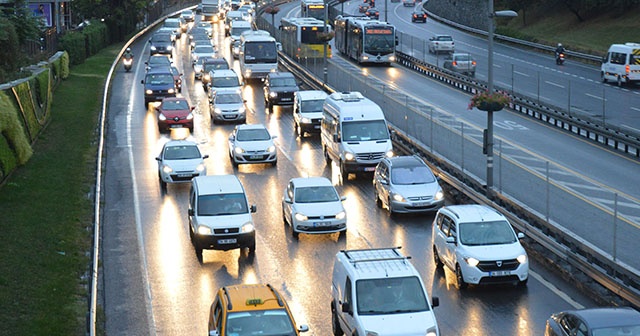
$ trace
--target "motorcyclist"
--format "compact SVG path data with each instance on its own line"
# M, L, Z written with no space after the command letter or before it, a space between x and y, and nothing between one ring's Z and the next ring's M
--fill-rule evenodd
M130 48L128 46L125 51L123 55L123 58L128 59L133 59L134 56Z
M555 51L556 55L563 54L565 53L565 49L561 43L559 43L558 42L557 47Z

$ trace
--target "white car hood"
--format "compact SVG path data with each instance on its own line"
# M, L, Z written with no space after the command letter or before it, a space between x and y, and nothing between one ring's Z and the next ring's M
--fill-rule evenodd
M165 160L163 163L168 166L172 168L175 172L180 171L193 171L199 164L203 163L203 161L200 157L196 159L173 160Z
M359 141L345 141L343 138L343 143L346 149L351 152L355 154L361 153L382 152L386 152L392 149L391 141L389 139L383 140Z
M426 312L398 314L372 315L359 316L365 330L374 331L380 336L425 336L427 329L436 325L435 318L431 311Z
M440 187L436 181L432 183L421 184L403 185L393 185L393 191L401 195L406 198L412 197L416 197L429 196L433 197Z
M312 119L321 119L322 117L323 112L301 112L300 115L302 117Z
M320 215L331 216L345 210L344 209L342 202L339 201L335 202L331 202L309 203L296 203L294 206L294 211L299 212L307 216L322 216Z
M266 140L264 141L238 141L235 143L236 147L240 147L246 151L264 151L268 148L273 145L273 141L271 140Z
M231 228L240 227L244 224L252 221L252 217L250 213L246 213L242 214L229 215L207 216L198 216L198 225L204 225L211 228Z
M477 246L464 246L464 251L460 251L464 256L473 257L481 261L503 260L514 259L520 255L525 254L525 250L518 241L512 244L491 245Z

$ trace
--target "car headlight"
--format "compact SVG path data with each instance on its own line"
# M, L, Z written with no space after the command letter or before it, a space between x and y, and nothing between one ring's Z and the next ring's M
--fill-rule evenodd
M169 95L170 94L174 94L175 93L175 89L173 88L172 88L168 90Z
M145 94L150 95L154 92L151 90L147 90L146 89Z
M195 170L198 172L202 172L205 171L206 167L205 167L204 163L200 163L200 165L199 163Z
M389 59L389 61L393 62L394 60L395 62L395 56L390 56Z
M198 234L205 235L210 235L212 232L211 228L210 228L206 226L200 225L197 230L198 232Z
M354 154L350 152L346 152L345 155L345 159L349 161L353 160L355 159L355 155Z
M170 51L174 48L171 46L167 46L167 48L165 48L169 51Z
M427 331L426 336L438 336L437 332L436 327L430 327Z
M305 215L300 213L296 213L294 216L297 221L307 221L308 219L309 218Z
M304 124L308 124L312 122L311 121L309 118L303 117L300 122Z
M268 93L269 97L274 98L278 96L277 92L272 92L274 91Z
M150 48L153 52L154 50L155 52L156 48L155 46L151 46Z
M370 58L367 56L363 56L363 58L362 56L363 60L367 60Z
M223 111L219 108L214 108L214 113L217 114L221 114L222 112Z
M444 194L442 190L443 189L439 189L436 193L434 197L435 200L438 201L443 199L444 198Z
M254 226L252 222L248 222L244 224L243 225L241 228L241 232L244 233L248 233L254 231Z
M194 118L193 113L189 113L186 118L188 120L192 120Z
M404 202L406 201L404 197L400 194L398 193L394 193L393 195L393 199L398 202Z
M471 267L475 267L479 264L479 260L476 259L472 257L467 257L463 259L467 262L467 264L471 266Z
M210 81L210 77L211 78L209 74L208 74L204 76L204 80L206 81Z
M172 172L173 172L173 170L170 166L166 165L163 165L162 170L164 173L169 174Z
M238 113L240 114L244 114L246 113L246 109L245 107L241 107L238 109Z
M346 216L346 212L344 211L342 211L337 214L336 214L335 218L338 220L341 220L345 218Z
M366 332L366 336L378 336L380 335L376 332L372 331L364 331Z
M276 147L272 145L273 146L271 146L267 148L267 152L271 153L275 152L276 148Z
M160 121L164 121L167 120L166 116L164 114L160 113L158 114L158 118Z
M244 150L240 147L235 147L234 151L239 154L244 153Z
M523 264L527 262L527 255L525 254L521 255L520 255L516 258L520 264Z
M392 150L390 150L385 153L386 157L390 157L389 158L394 156L394 154Z

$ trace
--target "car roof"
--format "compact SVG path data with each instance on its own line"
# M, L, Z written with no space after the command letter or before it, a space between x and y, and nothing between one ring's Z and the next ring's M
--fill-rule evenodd
M593 308L569 311L567 312L578 316L587 323L590 329L605 327L613 327L617 326L619 327L640 324L640 313L634 309L629 307L605 307L603 308Z
M207 57L207 59L202 63L228 63L226 59L223 57Z
M146 73L147 74L167 74L173 77L173 75L169 66L162 65L162 66L151 67Z
M392 167L409 167L422 166L426 166L426 164L420 159L414 156L395 156L393 157L388 158L388 159L391 164Z
M295 78L293 74L289 72L271 72L268 74L269 78Z
M174 139L176 140L171 140L167 141L164 145L164 147L184 146L198 146L196 142L190 140L178 139Z
M198 176L193 178L193 183L197 185L199 195L210 195L232 193L243 193L244 191L238 178L234 175L208 175L204 176Z
M327 93L323 91L317 90L303 90L301 91L297 91L296 93L302 101L303 100L315 100L324 99L327 97Z
M235 285L222 287L221 290L226 301L228 298L227 307L227 312L262 310L285 309L285 302L281 295L272 286L263 284L242 284L240 285ZM252 302L256 302L256 304L252 304Z
M317 186L329 186L333 187L332 183L328 178L324 177L300 177L296 178L293 178L289 181L292 182L296 188L304 187Z
M184 101L188 103L188 101L185 97L181 97L175 96L177 97L164 97L162 100L162 102L167 101Z
M268 131L266 127L264 125L260 124L240 124L242 125L237 125L236 128L238 130L259 129L264 129Z
M234 70L230 69L219 69L214 72L214 75L217 77L236 76L237 76L236 72Z
M501 213L489 206L477 204L464 204L462 205L451 205L441 208L441 211L447 211L453 214L457 218L459 223L485 222L492 221L499 221L507 219Z

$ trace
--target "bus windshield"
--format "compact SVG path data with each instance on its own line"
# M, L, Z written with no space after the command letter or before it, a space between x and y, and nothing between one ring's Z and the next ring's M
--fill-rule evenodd
M301 34L301 40L300 42L304 44L323 44L323 41L319 39L318 34L318 33L323 32L324 28L322 27L302 27ZM318 28L316 29L313 28Z
M322 21L324 18L324 5L322 4L314 4L312 5L308 5L308 17L312 17L318 19Z
M245 42L244 49L244 63L277 63L277 55L276 46L275 42Z
M366 28L365 31L365 41L364 46L365 52L372 54L385 53L389 53L394 51L395 47L395 41L393 31L391 28Z

